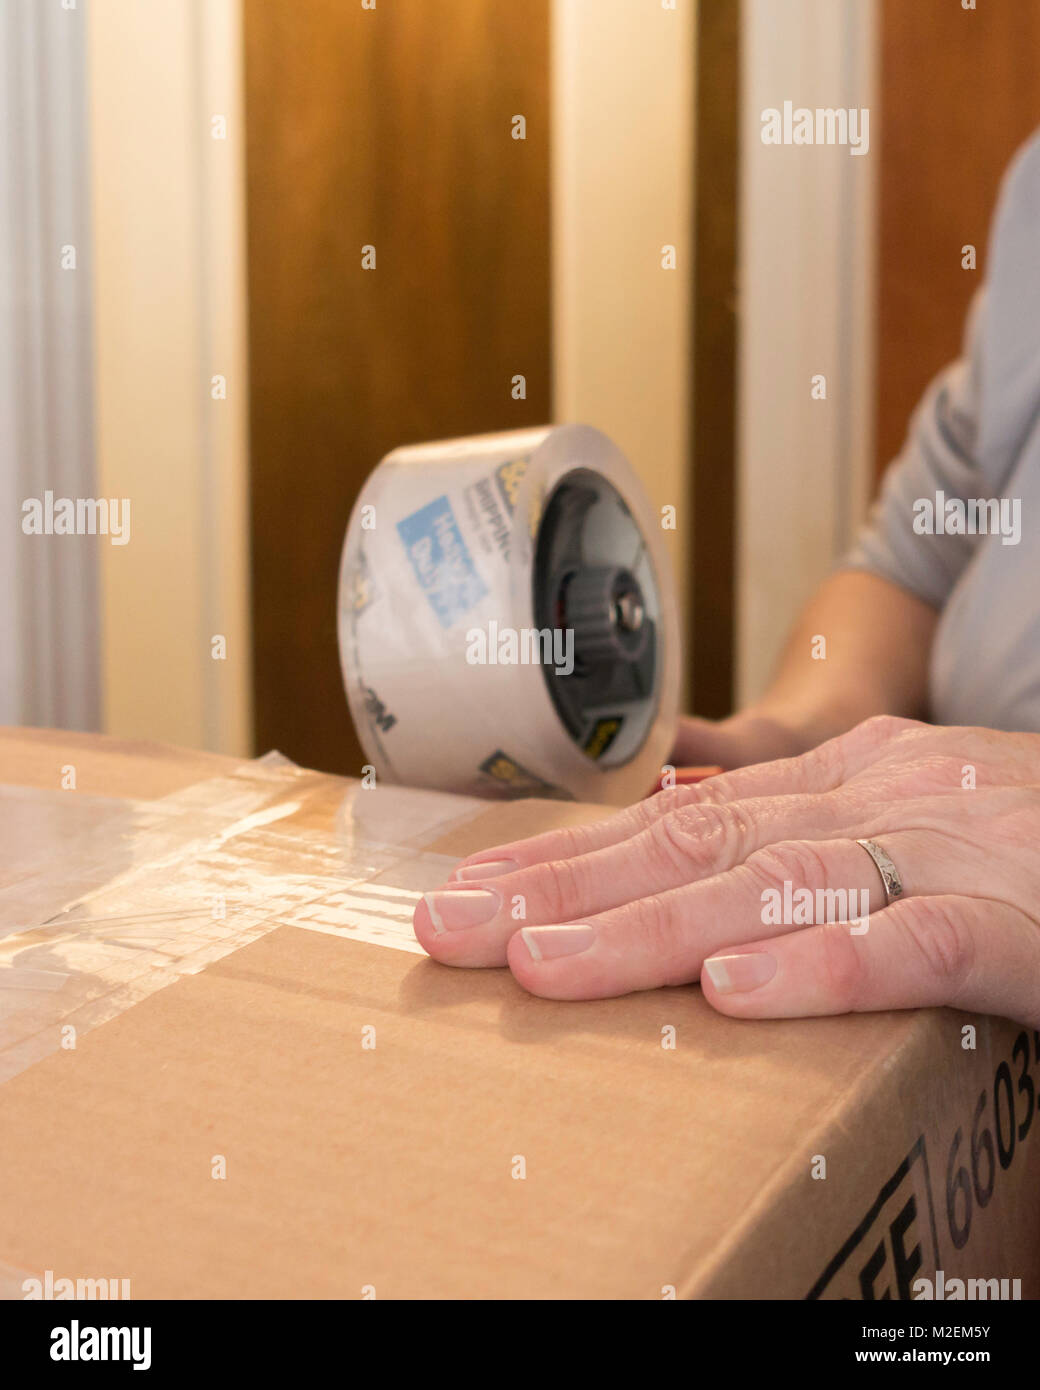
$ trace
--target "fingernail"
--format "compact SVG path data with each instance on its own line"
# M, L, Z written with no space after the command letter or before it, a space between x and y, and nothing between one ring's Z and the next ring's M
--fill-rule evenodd
M455 870L454 878L458 880L465 880L489 878L506 874L514 871L519 868L518 862L510 859L488 861L461 867Z
M777 969L777 959L766 953L759 952L719 956L705 960L704 966L715 989L721 994L748 992L758 988L773 978Z
M542 961L581 953L591 946L595 938L595 930L587 925L569 926L547 926L523 928L520 934L534 961Z
M428 892L423 896L433 927L438 934L448 931L460 930L487 923L494 917L501 905L500 895L492 889L445 889Z

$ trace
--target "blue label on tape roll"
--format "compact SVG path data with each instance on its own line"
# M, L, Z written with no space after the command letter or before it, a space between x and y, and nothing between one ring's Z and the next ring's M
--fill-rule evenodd
M478 573L460 532L447 496L442 496L397 523L397 528L418 581L442 626L448 629L489 591Z

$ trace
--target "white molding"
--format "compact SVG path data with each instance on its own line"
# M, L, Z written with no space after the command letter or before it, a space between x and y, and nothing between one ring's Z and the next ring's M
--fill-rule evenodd
M743 0L742 29L737 571L738 612L737 679L739 703L745 703L764 688L792 619L848 543L865 509L872 477L876 277L876 173L881 131L877 100L878 24L876 0ZM870 152L856 157L847 148L763 145L761 112L787 100L798 106L870 109ZM810 379L816 373L827 375L827 401L810 399Z
M692 373L690 333L696 0L677 0L675 10L631 0L552 0L552 267L554 414L559 421L596 425L626 453L656 508L669 504L677 508L677 530L663 532L675 571L680 575L690 563L689 400ZM661 247L676 246L677 268L661 269Z
M0 722L91 729L97 727L100 712L98 560L100 537L25 536L21 530L23 500L52 490L56 496L95 496L91 343L91 232L86 163L83 11L14 0L0 7L0 527ZM75 246L76 268L61 268L61 247Z

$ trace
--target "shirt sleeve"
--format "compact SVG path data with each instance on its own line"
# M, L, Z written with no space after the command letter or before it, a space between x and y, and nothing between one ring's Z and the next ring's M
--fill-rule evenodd
M967 317L962 356L934 379L914 412L903 449L886 471L880 493L852 549L838 567L870 571L891 581L940 610L972 555L976 538L969 535L926 533L914 503L927 498L935 511L937 497L967 499L988 495L976 455L980 385L980 358L985 316L985 288L978 290Z

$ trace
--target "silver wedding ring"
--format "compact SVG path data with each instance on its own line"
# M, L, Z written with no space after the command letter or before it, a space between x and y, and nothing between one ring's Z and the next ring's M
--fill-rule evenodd
M903 895L904 889L900 875L892 859L876 841L868 839L860 839L856 841L870 856L880 873L884 887L886 906Z

